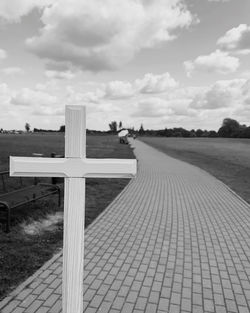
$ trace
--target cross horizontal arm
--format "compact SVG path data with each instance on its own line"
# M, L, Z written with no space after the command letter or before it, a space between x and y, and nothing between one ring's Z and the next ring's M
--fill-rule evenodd
M87 178L95 177L96 178L131 178L135 177L137 169L137 161L132 159L86 159L82 159L83 163L85 164L84 168L85 172L84 177Z
M82 177L88 178L92 177L107 178L133 178L136 174L137 162L136 160L112 159L98 159L76 158L41 158L19 157L10 157L10 176L22 176L31 177L35 176L40 177Z

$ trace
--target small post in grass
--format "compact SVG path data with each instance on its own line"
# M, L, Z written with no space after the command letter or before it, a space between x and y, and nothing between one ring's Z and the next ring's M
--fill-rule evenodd
M85 110L85 106L66 106L65 158L40 158L18 157L10 157L10 176L17 176L59 177L65 177L64 214L64 234L63 257L63 313L83 313L83 273L84 251L84 231L85 209L85 178L95 178L99 177L104 178L131 178L135 176L136 172L136 160L112 159L86 159L86 133Z

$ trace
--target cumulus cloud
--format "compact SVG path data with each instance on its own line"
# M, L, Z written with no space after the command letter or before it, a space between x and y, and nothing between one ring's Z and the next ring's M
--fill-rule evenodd
M79 103L80 104L84 104L88 105L89 103L94 104L99 104L101 99L103 99L104 95L103 91L99 89L98 89L94 92L91 91L87 92L79 92L75 90L71 87L68 87L67 90L67 102L70 104L75 104Z
M18 92L11 98L11 103L18 106L28 106L26 107L33 106L38 106L36 107L43 106L53 105L57 102L57 98L47 93L42 91L38 91L27 88L23 88Z
M156 75L149 73L145 74L143 78L137 79L133 82L123 81L111 81L103 85L94 92L89 92L84 95L88 94L90 99L93 98L100 100L103 99L117 100L126 99L138 96L141 94L159 94L164 93L175 88L179 85L177 81L167 72L162 74Z
M135 92L133 87L131 83L130 82L122 81L111 81L105 85L104 92L104 97L111 99L120 99L129 98L133 96Z
M159 0L155 1L151 0L94 0L90 1L84 0L55 0L51 6L45 8L41 19L44 25L40 30L40 35L27 39L27 45L29 49L42 58L57 62L61 62L69 67L76 67L85 70L97 71L104 70L112 70L118 68L132 59L135 54L141 49L146 47L149 48L159 43L171 40L176 36L172 34L176 29L190 26L194 19L181 0Z
M233 51L242 54L249 54L250 52L250 26L249 26L245 24L241 24L237 27L233 28L226 32L226 34L222 37L218 39L217 44L222 50L229 51Z
M0 18L1 18L7 22L18 22L22 16L26 15L31 12L34 8L42 8L51 3L53 3L53 0L20 0L1 0L0 3Z
M152 73L148 73L141 79L137 79L135 82L136 87L138 88L141 93L149 94L152 93L161 93L165 92L170 89L173 88L177 87L178 85L177 81L173 78L171 76L167 71L166 73L159 75L153 75Z
M246 81L245 79L236 79L230 80L218 81L204 91L195 96L191 102L190 107L195 109L212 110L220 109L234 107L241 105L244 101L243 96L243 91L242 89Z
M237 57L231 56L226 52L218 50L215 51L208 55L203 55L199 56L193 61L186 61L184 62L184 66L188 76L190 77L194 71L215 72L221 74L227 74L232 73L236 71L240 65L240 61Z

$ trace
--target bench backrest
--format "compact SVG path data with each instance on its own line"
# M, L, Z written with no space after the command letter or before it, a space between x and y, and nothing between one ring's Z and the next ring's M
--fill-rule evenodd
M36 185L38 183L38 179L36 177L32 178L25 179L21 177L10 177L9 175L9 171L1 171L0 174L0 194L6 193L14 190L19 189L28 185L32 184Z

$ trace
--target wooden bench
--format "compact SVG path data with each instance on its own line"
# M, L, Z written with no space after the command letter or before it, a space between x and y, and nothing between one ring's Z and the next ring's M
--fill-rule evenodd
M26 186L23 185L23 180L19 178L19 186L14 186L19 188L15 190L9 191L8 186L7 179L13 179L9 177L9 171L0 172L0 173L0 180L2 183L2 194L0 194L0 221L2 224L6 223L6 232L10 232L11 212L12 210L23 205L34 202L38 200L49 196L54 194L58 194L58 206L62 205L61 204L61 194L60 187L57 185L46 183L39 183L36 177L32 185Z

